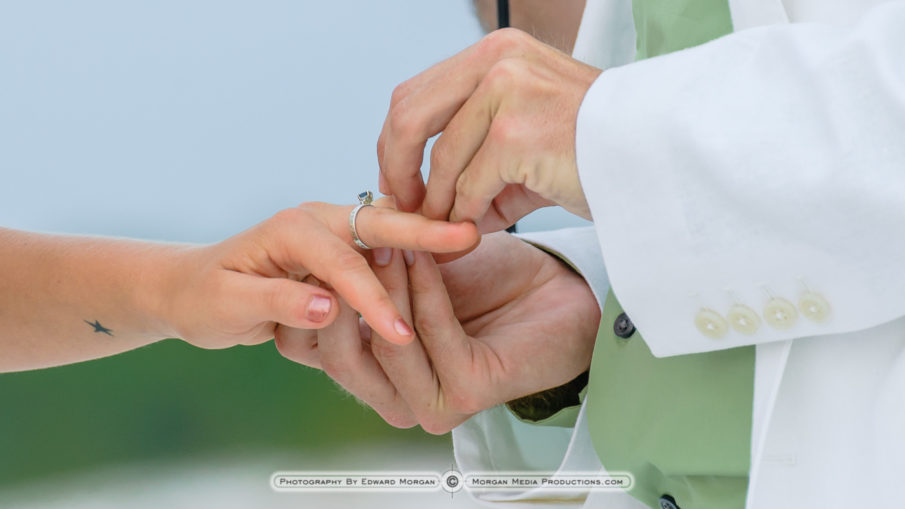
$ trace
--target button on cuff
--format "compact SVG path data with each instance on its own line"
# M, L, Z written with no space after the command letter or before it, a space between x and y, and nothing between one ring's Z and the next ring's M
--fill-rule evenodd
M831 313L831 309L827 300L821 295L814 292L808 292L799 298L798 306L802 313L807 319L817 323L826 322L829 318Z
M742 334L749 335L756 333L760 327L761 322L760 318L754 310L747 306L740 304L735 304L730 309L728 313L728 320L732 328L736 331Z
M703 308L695 315L695 326L702 335L714 339L719 339L725 336L728 331L729 325L725 319L718 313L711 309Z
M765 305L764 312L764 317L768 324L775 329L784 330L794 327L798 320L799 314L797 308L790 302L784 298L774 297Z

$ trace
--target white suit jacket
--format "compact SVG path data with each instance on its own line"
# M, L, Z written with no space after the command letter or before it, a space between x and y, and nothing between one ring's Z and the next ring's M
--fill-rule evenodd
M586 95L577 120L577 160L581 181L594 218L594 227L527 236L569 257L583 274L601 303L610 285L654 354L663 357L756 344L753 420L748 507L875 507L899 504L905 468L905 1L853 0L729 0L735 33L696 48L635 63L631 0L588 0L574 55L605 70ZM580 471L603 469L591 445L583 409L574 428L537 427L516 421L503 407L479 414L453 432L457 460L462 471L538 469ZM696 320L702 309L725 314L735 304L745 305L763 317L774 298L794 304L805 294L821 295L828 307L825 319L812 322L803 313L779 329L764 318L754 333L744 334L730 328L718 340L702 333ZM576 491L568 494L574 505L589 507L642 507L625 493ZM528 490L517 493L480 495L483 501L507 500L505 507L531 506L550 495Z

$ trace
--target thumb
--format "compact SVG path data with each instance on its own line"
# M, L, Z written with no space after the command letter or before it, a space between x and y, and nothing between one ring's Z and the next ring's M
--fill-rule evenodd
M284 278L270 278L236 273L231 282L233 299L236 307L234 315L244 318L243 322L253 324L270 321L279 323L289 327L301 329L318 329L331 324L338 314L338 305L335 296L326 289Z
M504 230L532 212L540 208L555 205L552 201L546 199L522 185L508 184L494 199L492 204L481 219L477 221L476 225L480 235Z

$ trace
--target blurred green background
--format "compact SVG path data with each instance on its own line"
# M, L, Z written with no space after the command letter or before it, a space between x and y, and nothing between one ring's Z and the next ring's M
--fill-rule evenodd
M403 440L412 447L447 444L450 438L431 436L419 429L401 430L388 426L373 412L348 395L321 372L283 359L271 342L260 345L219 350L198 349L178 340L167 340L125 354L89 362L44 370L0 375L0 488L23 481L132 461L189 459L201 454L272 450L283 454L328 455L333 449L378 441Z

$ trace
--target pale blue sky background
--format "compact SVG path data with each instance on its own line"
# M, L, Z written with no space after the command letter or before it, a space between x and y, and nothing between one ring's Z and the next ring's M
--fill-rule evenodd
M225 238L285 208L310 199L351 204L360 190L377 187L375 145L393 87L398 83L476 41L481 34L468 0L294 1L1 1L0 13L0 225L24 229L128 236L179 241L211 242ZM521 223L522 230L553 228L581 223L562 211L549 211Z

